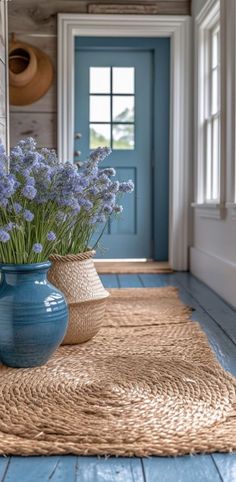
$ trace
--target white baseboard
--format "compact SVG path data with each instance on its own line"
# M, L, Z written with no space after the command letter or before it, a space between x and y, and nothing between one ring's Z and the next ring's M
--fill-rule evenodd
M236 308L236 263L229 262L229 261L210 254L192 247L190 250L190 272L205 283L230 304Z

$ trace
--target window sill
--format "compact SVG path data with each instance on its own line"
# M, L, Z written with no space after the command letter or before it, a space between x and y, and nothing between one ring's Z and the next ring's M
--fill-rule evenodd
M236 203L231 202L227 202L229 203L226 203L226 207L229 211L230 209L231 218L234 220L236 220Z
M222 219L224 214L225 207L223 204L217 203L192 203L191 206L196 209L197 214L202 217L207 218L218 219ZM236 204L235 206L235 216L236 214Z

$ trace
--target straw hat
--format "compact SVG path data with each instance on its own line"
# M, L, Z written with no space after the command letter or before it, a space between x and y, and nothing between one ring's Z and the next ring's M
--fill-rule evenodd
M46 54L37 48L21 41L16 41L14 37L9 47L9 90L10 104L15 105L28 105L38 100L47 92L53 81L53 67L50 59L47 54Z

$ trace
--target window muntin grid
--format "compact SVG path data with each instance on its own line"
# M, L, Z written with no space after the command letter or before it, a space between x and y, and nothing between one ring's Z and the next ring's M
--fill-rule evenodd
M135 147L135 71L134 67L90 67L89 78L90 76L89 99L89 138L90 150L100 146L108 146L116 150L133 150Z

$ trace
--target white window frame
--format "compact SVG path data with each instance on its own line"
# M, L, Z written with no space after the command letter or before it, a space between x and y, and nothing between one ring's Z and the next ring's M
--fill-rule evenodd
M169 189L170 193L169 204L169 265L176 270L188 270L190 184L192 151L192 117L191 104L192 68L191 59L192 45L191 16L131 15L112 15L72 14L58 14L58 146L59 156L62 161L73 159L74 129L74 41L76 36L81 36L154 37L169 37L171 41L171 88L170 111L170 170Z
M205 41L205 98L204 103L205 107L204 120L204 155L205 167L204 190L204 201L207 203L218 203L220 198L220 131L221 116L220 83L220 59L218 59L217 63L214 67L212 66L213 46L213 34L220 35L220 28L219 19L218 19L211 27L206 30ZM215 181L214 176L215 165L214 164L214 125L215 121L218 122L218 160L216 186L214 186ZM213 112L213 77L215 71L218 77L218 92L217 109ZM208 154L208 148L210 152L210 160L207 158ZM208 129L210 133L210 143L208 139ZM215 189L217 191L215 196L214 193Z
M207 165L206 152L206 125L207 121L206 110L206 104L209 103L209 86L210 54L209 50L210 40L210 34L215 26L220 22L220 34L221 32L220 0L209 0L207 2L195 20L195 76L196 80L195 91L195 147L194 151L195 167L195 201L192 205L196 210L197 213L204 217L221 218L223 213L224 204L223 195L223 170L222 168L223 162L222 158L223 148L222 130L220 125L220 147L219 178L218 199L207 199L206 192L206 169ZM222 79L220 79L220 91L221 89ZM212 120L213 116L209 116L208 120ZM222 45L220 47L222 51Z

